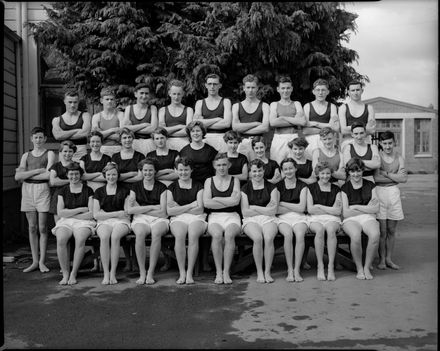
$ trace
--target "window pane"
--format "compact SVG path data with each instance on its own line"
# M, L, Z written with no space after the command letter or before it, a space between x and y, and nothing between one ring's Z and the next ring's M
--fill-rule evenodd
M431 129L430 131L431 125L431 119L415 119L414 138L414 150L415 154L424 153L430 153L431 151L430 147L431 141L430 143Z

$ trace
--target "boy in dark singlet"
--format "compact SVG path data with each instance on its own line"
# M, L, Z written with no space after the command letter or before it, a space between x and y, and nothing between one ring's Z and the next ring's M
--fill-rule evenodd
M73 90L67 90L64 95L64 103L66 107L66 111L60 116L52 118L52 134L57 141L72 140L78 148L72 158L73 161L78 162L87 152L87 137L91 130L91 118L89 112L82 112L78 110L79 106L79 95L77 91Z
M236 103L232 106L232 129L240 133L243 138L239 146L238 151L246 156L250 162L254 157L251 145L252 136L261 135L269 130L269 105L263 102L257 98L258 86L258 78L253 75L248 75L243 78L243 89L247 97L243 101Z
M45 264L48 235L47 230L47 216L50 204L49 175L49 169L55 161L55 155L53 151L49 151L44 148L46 137L44 129L39 127L34 127L31 132L31 141L33 145L33 149L23 154L19 166L16 170L15 176L15 180L22 182L22 192L21 211L25 212L29 227L29 239L32 256L32 264L22 272L30 272L39 268L42 273L50 271ZM38 239L38 228L40 233L40 239ZM39 255L39 245L40 247L40 258Z
M219 152L226 152L226 146L223 139L223 135L231 126L232 113L231 110L231 102L230 100L219 95L219 91L222 86L220 78L217 74L208 74L206 78L205 86L207 90L208 94L207 98L196 101L193 120L200 120L207 129L207 133L205 137L205 142L215 148Z
M115 153L120 151L121 147L119 144L119 132L123 122L124 113L116 108L116 99L114 91L108 88L103 88L100 93L100 101L103 107L103 110L97 113L92 116L91 129L93 131L97 131L101 133L103 137L101 149L101 152L111 157Z
M352 81L347 84L347 92L350 99L347 103L340 106L338 112L341 131L341 137L340 141L341 151L345 146L346 144L353 141L351 134L351 125L355 122L362 122L366 127L366 131L368 135L373 135L376 127L374 108L370 105L365 104L360 100L363 92L363 84L359 81ZM369 136L367 142L371 143L371 139Z
M144 83L139 83L135 88L134 94L136 98L136 104L127 106L124 113L124 117L121 126L125 127L134 132L135 138L133 141L133 148L137 151L145 155L154 149L154 145L150 135L156 128L158 124L157 115L157 108L153 105L149 105L150 95L150 88L148 84Z

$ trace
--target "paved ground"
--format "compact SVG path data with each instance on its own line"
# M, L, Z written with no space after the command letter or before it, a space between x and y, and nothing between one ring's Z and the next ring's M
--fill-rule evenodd
M381 271L374 269L375 278L371 281L356 281L353 271L338 271L336 282L317 282L315 268L303 274L305 280L301 283L289 283L285 281L285 267L282 256L276 257L273 284L257 284L254 272L235 277L233 286L216 286L211 273L202 273L194 286L178 286L174 283L177 276L176 269L157 275L158 283L153 286L139 286L135 284L136 274L119 274L120 282L117 286L101 286L101 274L81 274L78 286L62 287L57 284L60 279L54 243L50 244L49 259L50 274L35 272L25 274L21 272L25 261L3 264L4 322L5 343L2 349L23 348L262 348L417 350L437 350L438 214L438 179L436 175L411 175L407 184L401 187L406 219L398 225L395 261L403 267L400 271ZM26 247L4 254L14 254L26 259L30 254Z

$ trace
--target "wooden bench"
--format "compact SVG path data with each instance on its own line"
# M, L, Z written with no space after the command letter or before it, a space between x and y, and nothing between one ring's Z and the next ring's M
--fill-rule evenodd
M231 274L236 274L246 269L254 264L252 249L253 243L251 239L243 233L235 237L236 251L231 267ZM336 254L338 262L350 270L357 271L351 255L350 248L350 238L340 229L337 234L337 250ZM175 260L174 245L175 237L169 232L162 237L162 251ZM279 254L283 252L284 237L280 234L277 234L274 240L275 254ZM94 247L95 253L99 253L100 238L95 234L87 239L86 245ZM305 248L314 247L314 233L308 232L305 236ZM128 235L121 239L121 245L127 242L134 247L135 241L135 234L131 231ZM365 234L362 234L363 260L365 259L365 254L368 238ZM194 268L194 276L199 276L200 267L200 254ZM210 246L211 236L206 233L200 237L199 242L206 241ZM147 236L145 240L146 247L151 245L151 236ZM293 247L295 247L295 239L293 239ZM325 252L326 254L326 245Z

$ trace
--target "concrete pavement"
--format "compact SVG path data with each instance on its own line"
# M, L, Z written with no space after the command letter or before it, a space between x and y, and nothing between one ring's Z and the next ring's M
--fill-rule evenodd
M395 249L395 262L403 267L398 271L373 269L373 281L358 281L350 270L336 271L336 282L317 282L313 256L315 251L309 250L313 269L303 272L304 283L287 283L283 255L277 256L274 263L274 284L257 284L254 269L248 274L233 277L234 283L230 286L213 284L213 273L201 273L194 286L179 286L175 284L178 270L155 274L158 281L154 286L136 286L136 273L118 273L119 284L112 286L101 286L102 275L98 273L80 274L78 285L66 287L57 286L60 276L53 239L49 251L49 273L21 273L24 263L4 263L3 268L4 328L5 343L2 349L21 348L273 348L330 349L427 350L437 350L438 216L438 175L410 175L408 183L401 186L405 218L398 226L398 236ZM25 257L30 254L26 247L17 251Z

